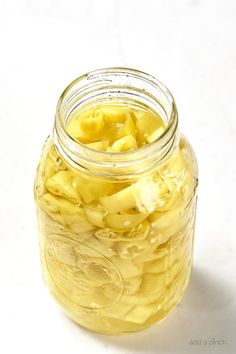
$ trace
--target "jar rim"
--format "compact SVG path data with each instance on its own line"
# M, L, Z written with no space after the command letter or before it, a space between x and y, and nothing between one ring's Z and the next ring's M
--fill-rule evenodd
M173 97L168 88L153 76L140 70L123 67L109 67L95 70L94 70L80 76L71 82L64 90L60 96L57 104L55 122L53 132L53 140L59 152L66 159L70 158L72 164L81 166L81 160L86 160L94 165L94 168L102 163L103 167L115 167L114 164L118 167L124 169L131 164L136 165L148 157L150 159L156 153L161 150L167 150L163 148L168 145L170 150L176 145L178 126L178 114L176 105ZM107 84L112 77L116 78L127 77L127 79L138 80L154 91L158 90L168 102L169 108L168 121L161 135L151 143L147 144L136 149L122 152L109 152L97 150L83 144L69 135L66 129L65 110L65 105L66 101L73 100L77 93L77 100L86 96L86 88L91 84L104 81ZM143 95L148 95L160 105L158 99L144 88L140 90ZM164 161L163 160L169 151L161 151L164 153L160 161ZM116 84L122 91L122 85ZM74 90L78 85L78 91ZM102 162L98 163L99 159Z

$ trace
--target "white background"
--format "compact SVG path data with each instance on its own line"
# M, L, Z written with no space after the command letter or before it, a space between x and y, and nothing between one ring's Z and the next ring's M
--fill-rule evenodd
M72 353L138 353L142 354L167 353L223 353L232 354L236 352L235 256L236 234L235 220L236 178L235 158L236 120L236 1L232 0L155 0L96 0L0 0L0 189L0 352L4 354L14 353ZM193 271L190 284L182 302L172 314L160 325L136 334L123 337L110 337L93 334L78 327L65 316L51 298L41 279L33 198L33 179L42 144L52 128L56 102L61 92L70 81L87 71L108 66L125 66L143 70L157 77L167 85L175 97L179 112L181 128L190 140L198 157L200 173L200 183ZM214 339L224 341L214 345Z

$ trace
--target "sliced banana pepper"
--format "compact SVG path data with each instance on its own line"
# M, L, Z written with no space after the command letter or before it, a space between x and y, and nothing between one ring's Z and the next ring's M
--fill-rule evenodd
M74 173L72 171L66 170L68 171L60 171L56 173L51 177L46 180L45 185L48 191L55 195L63 197L73 202L80 202L81 198L78 190L74 181L75 177Z

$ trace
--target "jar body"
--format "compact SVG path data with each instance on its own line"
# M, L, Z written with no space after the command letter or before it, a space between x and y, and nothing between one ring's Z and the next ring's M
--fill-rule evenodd
M48 139L43 149L35 181L35 196L40 233L40 242L41 258L44 278L54 296L69 316L80 325L97 332L111 334L130 332L145 328L163 319L180 300L188 283L191 267L196 204L197 164L193 150L185 137L181 136L178 144L167 160L154 167L147 172L131 179L117 180L110 178L106 179L96 176L90 171L75 170L58 152L51 138Z

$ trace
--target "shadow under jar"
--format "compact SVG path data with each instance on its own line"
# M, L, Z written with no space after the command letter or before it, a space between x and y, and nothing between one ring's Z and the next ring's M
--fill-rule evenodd
M67 314L78 324L95 332L110 334L118 334L136 331L147 327L163 319L181 299L189 279L191 267L196 204L197 174L197 163L193 150L184 136L179 133L177 109L173 97L166 87L153 77L143 72L125 68L108 68L91 72L73 81L62 94L58 102L53 132L44 145L35 180L35 196L40 234L41 259L44 278L51 292ZM80 131L75 133L73 120L77 119L77 124L85 124L87 135ZM130 145L126 137L131 135L139 145ZM100 123L108 127L104 134L100 132ZM122 140L122 144L113 141L115 136ZM94 113L96 119L89 122ZM98 140L105 136L104 141Z

